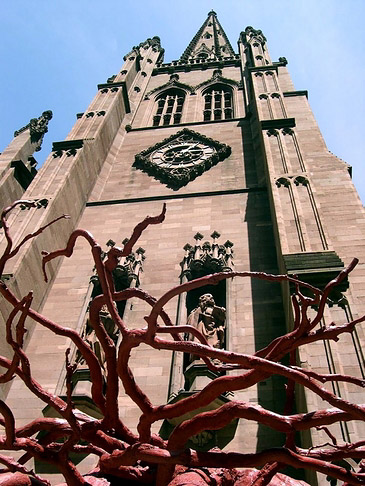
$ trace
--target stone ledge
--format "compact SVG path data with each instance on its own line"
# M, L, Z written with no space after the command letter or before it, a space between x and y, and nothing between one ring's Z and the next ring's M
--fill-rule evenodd
M130 198L110 200L90 201L86 203L86 207L103 206L118 204L134 203L138 202L161 201L175 199L193 198L197 197L210 196L215 196L235 194L255 193L260 192L266 192L267 188L263 186L255 186L255 187L235 189L222 190L218 191L210 191L198 192L183 194L169 194L158 196L150 196L135 198L130 197Z
M297 275L299 279L320 289L324 288L328 282L335 278L344 268L344 264L335 251L323 251L319 252L307 252L292 254L284 254L283 259L287 274L292 276ZM342 292L346 291L349 285L347 278L336 287L336 290Z
M111 89L113 91L118 91L118 87L122 89L122 93L125 106L126 113L130 113L131 112L129 99L128 94L128 92L125 81L119 81L121 82L108 83L98 84L97 87L99 91L102 90L107 90Z
M289 97L304 96L308 99L308 91L306 90L296 90L298 91L293 91L283 92L283 96L285 97Z
M84 140L82 139L77 139L73 140L66 140L57 142L53 142L52 147L52 151L78 149L83 147Z
M285 118L281 119L263 120L261 122L261 127L263 130L266 129L278 129L285 128L287 127L292 128L296 126L295 118Z

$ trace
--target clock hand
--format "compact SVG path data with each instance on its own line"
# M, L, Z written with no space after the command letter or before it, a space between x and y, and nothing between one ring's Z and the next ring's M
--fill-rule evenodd
M190 146L185 149L181 150L180 153L184 153L191 150L192 149L198 145L198 143L194 143L196 144Z

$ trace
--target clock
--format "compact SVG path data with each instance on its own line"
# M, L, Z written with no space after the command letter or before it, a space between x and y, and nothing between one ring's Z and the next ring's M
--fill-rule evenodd
M168 144L153 152L150 156L151 162L161 167L167 168L186 167L192 167L195 165L200 164L212 156L216 153L216 149L199 141L175 141L169 144Z
M174 190L178 190L230 155L232 149L227 145L207 137L190 129L184 128L176 133L135 155L134 167L145 172Z

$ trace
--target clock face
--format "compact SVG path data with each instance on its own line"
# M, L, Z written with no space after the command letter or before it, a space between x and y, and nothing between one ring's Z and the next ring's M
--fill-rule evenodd
M145 172L156 179L164 183L173 190L177 190L189 183L221 161L228 157L231 153L231 148L227 145L207 137L190 129L184 128L176 133L137 154L136 154L133 166Z
M216 153L216 149L201 142L189 141L175 141L153 152L150 157L151 162L161 167L167 168L184 167L191 167L201 163Z

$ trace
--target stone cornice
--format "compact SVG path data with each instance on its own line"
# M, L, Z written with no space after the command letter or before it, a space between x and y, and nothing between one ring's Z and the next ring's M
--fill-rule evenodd
M253 187L224 190L214 191L209 191L189 193L182 194L182 193L171 194L155 196L151 196L135 198L127 198L123 199L109 200L91 201L86 203L86 207L90 207L110 205L125 204L132 203L156 201L161 201L185 198L206 197L216 196L238 194L255 193L266 192L267 188L263 186L257 186Z
M308 99L308 91L306 90L295 90L297 91L283 92L283 96L285 97L289 97L304 96Z
M254 73L254 72L265 71L275 71L277 74L278 70L278 64L273 64L269 65L252 67L248 67L249 72Z
M67 157L75 156L78 150L82 148L84 143L84 139L75 139L73 140L66 140L58 142L53 142L52 147L52 152L54 158L62 157L65 153Z
M261 128L264 130L276 129L285 128L287 127L292 128L296 126L295 118L284 118L282 119L262 120L261 123Z
M336 277L344 268L344 264L335 251L321 251L317 252L304 252L292 254L284 254L283 259L286 270L289 275L296 275L302 280L321 289L325 287L329 281ZM348 289L349 283L347 277L336 287L336 290L342 292Z
M122 90L123 99L125 104L126 113L130 113L131 109L130 110L130 105L126 83L125 81L119 81L121 82L117 82L98 84L97 86L98 90L102 92L102 93L106 93L110 91L115 92L119 90L120 87Z
M234 118L222 120L216 120L204 121L204 120L196 122L190 122L182 123L175 125L164 126L164 125L153 127L155 126L150 126L140 127L134 128L129 126L128 128L128 132L131 132L147 130L152 130L167 129L172 127L176 127L176 128L192 126L203 125L210 123L211 124L225 123L246 121L247 117L245 118Z
M171 63L163 64L155 68L152 73L153 76L167 73L171 74L175 72L181 72L197 70L202 70L214 68L220 68L233 66L240 67L240 59L239 55L234 55L236 56L226 59L211 61L207 61L201 62L200 59L197 63L195 60L185 62L183 61L172 61Z
M76 139L72 140L65 140L57 142L53 142L52 147L52 151L78 149L83 147L84 140L82 139Z

